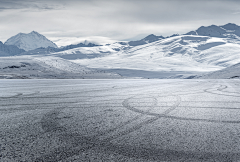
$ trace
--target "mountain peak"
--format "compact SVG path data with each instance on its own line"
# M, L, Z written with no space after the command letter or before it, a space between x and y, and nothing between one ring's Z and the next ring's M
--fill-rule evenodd
M44 36L38 33L38 32L33 30L33 31L29 33L29 34L41 36Z
M39 33L33 30L30 34L39 34Z
M156 39L158 37L156 35L152 34L151 34L147 36L143 39L147 40Z
M57 45L51 41L49 40L44 36L35 31L33 31L27 34L23 33L20 33L8 39L4 44L7 45L14 45L21 49L24 49L26 51L32 50L43 47L45 48L48 47L52 47L57 48Z
M212 24L214 25L209 26L212 27L217 27L219 26Z
M227 30L236 30L240 29L240 26L237 25L233 23L230 23L226 24L222 26L221 27Z
M144 38L151 37L156 37L156 35L152 34L149 35Z
M151 34L142 39L141 40L133 41L128 42L129 45L132 46L136 46L145 44L150 43L157 41L161 39L165 39L164 38L163 36L157 36L153 34Z
M141 40L146 41L149 43L156 41L160 39L164 39L164 37L162 36L157 36L153 34L151 34L147 36L143 39Z

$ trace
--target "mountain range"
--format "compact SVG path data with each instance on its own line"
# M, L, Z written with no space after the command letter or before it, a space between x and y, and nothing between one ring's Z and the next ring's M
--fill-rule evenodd
M229 68L233 71L240 66L233 66L240 62L240 26L230 23L222 26L213 25L205 27L203 26L194 31L191 31L182 35L174 34L168 37L158 36L151 34L140 40L125 42L117 42L112 44L100 45L92 43L80 43L59 48L44 36L34 31L28 34L20 33L8 39L4 44L0 41L0 56L21 56L25 57L27 55L33 59L42 60L49 58L60 61L65 60L65 64L72 63L77 64L92 69L96 69L111 73L117 73L122 76L126 77L155 78L193 78L195 77L210 78L211 72L224 69ZM238 76L235 72L233 76ZM52 62L49 66L53 66ZM210 73L207 75L204 73Z
M227 24L222 26L218 26L214 25L208 26L206 27L202 26L195 31L189 31L191 32L184 34L187 35L195 35L208 36L212 37L227 38L232 38L239 39L240 33L240 26L239 26L235 24L229 23Z
M100 46L94 43L90 43L86 44L86 43L73 44L58 48L56 44L49 40L44 36L35 31L31 31L33 32L27 34L23 33L20 33L8 39L4 44L5 45L12 45L16 46L20 49L22 49L25 51L13 52L15 53L9 52L9 55L13 55L20 54L26 51L33 51L30 53L35 53L34 50L37 49L43 51L43 49L46 49L46 51L57 52L80 47L89 47ZM220 26L213 25L205 27L203 26L194 31L191 31L182 35L194 35L205 36L223 38L229 38L240 40L240 26L237 25L232 23L228 23L228 24ZM177 36L179 36L179 34L174 34L170 36L166 37L161 36L157 36L153 34L151 34L140 40L125 42L118 42L124 45L128 45L132 47L142 45L169 38ZM1 51L7 52L1 49L0 50Z

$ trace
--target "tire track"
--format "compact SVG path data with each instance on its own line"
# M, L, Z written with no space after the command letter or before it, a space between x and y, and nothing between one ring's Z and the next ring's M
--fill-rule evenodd
M40 122L41 124L41 126L45 133L48 132L54 132L58 130L61 131L66 131L66 128L60 125L59 121L58 123L59 118L58 117L61 112L64 108L58 108L60 109L55 109L45 114L42 118Z
M240 93L236 92L223 91L225 89L221 89L217 91L221 91L223 93L225 93L230 94L228 93L233 94L240 94ZM232 88L234 87L232 86L231 86ZM238 86L238 88L239 88L239 87Z
M230 110L240 110L240 108L235 108L221 107L200 107L186 106L179 106L179 108L184 108L197 109L217 109Z
M119 138L123 136L138 130L142 128L144 126L152 123L158 120L159 118L160 117L155 117L150 119L149 119L133 126L131 128L124 130L126 131L118 132L117 134L107 138L101 141L105 142L110 141L111 141L115 139Z
M146 111L140 110L136 108L129 106L127 102L129 101L124 99L123 106L132 111L146 115L154 116L154 117L159 119L160 118L165 118L181 120L192 121L200 121L204 122L219 123L232 123L239 124L240 122L240 121L222 120L207 119L189 118L173 116L166 115L168 114L172 111L176 109L180 104L181 103L181 99L179 96L173 95L171 96L175 96L177 99L176 103L171 107L164 112L160 114L156 113L153 113L149 111ZM216 89L219 91L221 91L227 88L227 86L225 85L218 85L220 86ZM222 94L214 93L210 91L208 91L214 88L207 88L209 89L205 89L202 91L213 94L221 95ZM165 97L170 96L172 95L159 95L159 97ZM232 109L240 109L240 108L229 108ZM221 109L225 109L223 108L218 108ZM195 93L193 94L197 94L199 93ZM184 94L181 94L181 95L185 95ZM185 94L186 95L188 95L189 94ZM215 90L215 88L213 89ZM223 96L225 96L224 94ZM228 94L227 96L229 96ZM218 109L217 107L216 109Z
M139 115L134 118L122 123L122 124L118 125L118 126L103 132L101 132L94 136L89 137L85 137L80 134L76 133L68 133L67 129L66 128L61 126L58 120L58 116L60 113L64 108L59 108L51 111L44 115L41 120L41 125L44 132L52 132L52 133L57 131L61 133L58 136L61 140L66 141L71 144L70 145L69 147L58 148L49 154L36 158L36 161L58 161L72 156L77 155L81 152L91 149L95 147L109 146L110 144L108 140L99 140L100 137L115 131L127 125L136 120L140 119L143 115ZM157 104L157 101L154 97L154 101L149 110Z
M0 99L5 99L16 98L23 95L23 93L17 93L16 95L4 97L0 97Z
M17 98L21 96L22 97L34 95L40 93L40 91L35 91L37 92L34 92L30 94L16 93L16 95L3 97L0 97L0 99L4 99Z
M114 132L128 125L137 120L138 120L146 114L140 113L142 114L138 115L135 117L125 122L124 122L116 127L115 127L104 132L102 132L98 134L98 139L101 136ZM134 96L129 98L128 98L123 101L122 104L125 108L125 106L129 108L129 109L134 108L128 104L130 103L128 103L130 99L134 98ZM148 112L157 105L158 102L156 98L155 97L151 97L153 100L153 104L145 111Z
M57 98L59 97L61 96L65 98L68 98L63 96L65 95L70 95L79 94L80 91L82 94L91 93L101 92L112 91L115 93L116 89L117 90L125 91L122 89L128 89L128 87L124 87L116 88L112 89L112 87L107 87L109 88L101 89L103 88L99 89L96 89L92 90L82 91L81 89L77 90L74 93L73 91L69 93L63 93L61 92L58 96L58 97L56 97L55 93L53 94L45 95L44 97L40 96L37 98ZM138 86L133 86L130 88L142 88L142 85ZM151 89L153 85L148 85L146 86L144 87L151 87ZM95 96L88 96L91 97L103 97L101 96L97 96L93 95ZM132 92L134 92L137 90L132 90ZM121 96L125 96L124 94ZM113 95L109 95L107 96L111 96ZM73 96L69 97L69 98L73 98L71 97ZM79 97L78 95L77 97ZM129 94L129 91L128 92Z
M225 123L232 124L236 123L234 124L239 124L240 122L240 121L236 121L222 120L207 119L190 118L181 117L173 116L164 116L164 118L175 119L179 120L192 121L199 121L203 122L218 123Z
M132 127L125 130L121 132L118 132L117 134L107 138L103 141L110 141L123 136L138 130L144 126L145 126L152 123L156 121L160 118L165 116L172 111L178 107L178 106L181 102L181 99L178 95L177 98L177 102L176 100L174 105L173 105L168 109L161 114L155 115L157 113L151 113L150 111L154 106L147 110L148 111L143 111L135 108L129 105L129 99L133 98L133 97L126 99L122 103L124 107L130 110L141 114L140 117L142 117L146 115L155 116L155 117L142 122L133 126ZM175 96L174 94L173 96ZM156 104L157 106L157 103Z
M181 100L180 96L176 95L164 95L166 96L161 96L159 97L164 97L173 96L177 98L177 99L173 105L162 113L161 114L155 113L150 112L150 110L146 111L140 110L129 105L129 100L130 98L127 99L122 102L123 106L129 110L145 115L156 116L164 116L166 115L178 107L179 104L180 106Z
M154 101L152 106L148 109L144 111L142 110L137 109L132 106L129 105L129 100L134 98L135 96L128 98L123 101L122 104L123 106L129 110L133 111L138 113L145 114L145 112L148 112L157 105L157 101L158 102L156 98L154 96Z
M240 96L232 95L222 94L210 91L209 92L210 89L206 89L205 91L204 89L204 92L216 95L225 96L238 97L240 97ZM225 85L219 85L221 86L216 89L210 88L217 91L224 92L222 93L226 92L221 90L227 89L227 86Z

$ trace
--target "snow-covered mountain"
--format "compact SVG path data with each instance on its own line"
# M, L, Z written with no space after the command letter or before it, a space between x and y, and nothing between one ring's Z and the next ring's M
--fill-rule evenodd
M59 52L67 50L76 48L81 47L91 47L100 46L102 45L98 45L93 43L91 43L90 42L86 44L84 43L73 44L65 46L59 48L49 47L43 48L45 47L36 48L38 49L31 50L21 53L21 55L37 55L41 54L41 55L45 54L49 54L55 52Z
M122 46L119 51L112 50L111 46L105 46L89 48L79 48L63 51L59 53L53 53L54 57L58 55L66 59L70 56L72 56L68 58L77 63L93 68L123 69L130 69L154 71L194 71L203 72L219 70L237 63L240 62L240 44L232 42L232 39L228 38L220 38L203 36L185 35L177 36L164 39L150 43L133 47L129 46ZM80 54L82 55L95 54L99 54L95 57L89 57L81 58L76 56Z
M186 35L195 35L208 36L213 37L226 38L230 38L239 39L240 35L240 26L237 25L232 23L228 23L228 24L221 26L212 25L210 26L204 27L206 26L202 26L195 31L192 31L185 34Z
M196 30L195 31L191 31L183 35L192 35L207 36L212 37L227 38L240 39L240 26L237 25L232 23L228 23L228 24L220 26L213 25L209 26L202 26ZM149 43L150 43L163 39L179 36L179 34L174 34L170 36L166 37L161 36L157 36L153 34L151 34L146 37L140 40L127 42L131 46L136 46L143 45Z
M22 50L24 49L20 49L16 46L12 45L4 45L0 40L0 56L11 56L19 54L26 51Z
M4 44L7 45L14 45L21 49L24 49L26 51L33 50L42 47L52 47L57 48L57 45L51 41L49 40L44 36L35 31L31 31L33 32L27 34L23 33L20 33L8 39Z
M90 47L101 46L97 44L96 44L86 41L85 42L76 44L72 44L70 45L64 46L58 49L56 52L58 52L71 49L81 47Z
M194 33L198 34L180 35L173 35L169 37L163 38L151 39L154 40L150 42L144 41L146 42L142 45L131 46L129 42L125 43L120 42L106 46L87 48L78 48L64 51L57 53L53 53L53 55L61 57L91 68L107 69L113 71L131 70L131 73L142 71L153 72L157 75L163 75L155 72L175 72L179 72L184 79L183 72L189 72L192 74L185 76L192 78L193 73L217 71L233 65L240 62L240 40L237 34L238 34L239 26L232 24L227 24L219 27L214 25L207 27L201 27ZM219 35L216 33L221 33L220 31L224 31ZM114 44L117 48L113 48ZM157 36L151 35L156 38ZM154 76L160 78L162 77ZM210 33L210 37L208 33Z
M58 57L59 57L70 60L83 59L87 59L102 58L109 55L113 54L120 51L124 51L131 48L127 43L119 42L118 42L111 44L107 44L104 46L85 47L80 47L72 49L71 49L49 54Z

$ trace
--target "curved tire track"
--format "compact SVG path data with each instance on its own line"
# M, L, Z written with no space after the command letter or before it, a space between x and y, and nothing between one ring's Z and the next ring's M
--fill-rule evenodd
M141 114L140 117L144 116L145 115L155 116L156 117L147 120L135 125L134 126L129 128L124 131L118 132L117 135L114 135L104 140L109 141L110 141L120 137L128 134L132 132L136 131L144 126L152 123L158 120L159 118L164 117L169 113L178 107L178 106L181 102L181 98L178 96L176 96L177 100L175 104L173 105L168 109L161 114L151 113L150 110L157 105L157 102L150 108L146 111L140 110L135 108L131 106L130 107L129 100L134 97L130 97L130 98L124 100L122 104L123 104L124 107L130 110ZM175 96L174 94L173 96Z
M205 89L204 92L216 95L225 96L238 97L240 97L240 96L233 95L223 94L222 94L210 91L210 89L211 89L222 92L223 93L225 92L226 94L226 92L222 90L227 89L227 86L225 85L219 85L221 86L216 89L211 88L209 89Z

